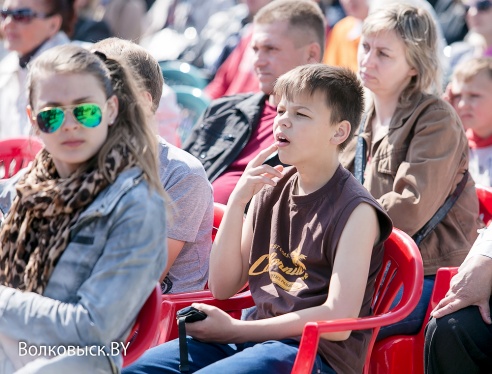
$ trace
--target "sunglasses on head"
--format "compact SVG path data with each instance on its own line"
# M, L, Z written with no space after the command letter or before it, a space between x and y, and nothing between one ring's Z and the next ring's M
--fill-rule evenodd
M467 12L471 7L472 7L476 8L477 12L485 12L489 10L492 6L492 1L490 0L479 0L479 1L469 4L464 4L464 7Z
M61 127L65 120L66 116L66 111L70 110L76 120L85 127L92 128L96 127L102 122L102 111L99 105L91 103L85 103L67 106L51 107L42 109L35 117L39 130L45 133L54 133Z
M0 12L1 19L4 20L10 16L16 22L25 23L29 23L35 18L39 18L41 19L48 18L54 15L54 13L47 14L41 13L36 12L31 9L27 8L22 8L18 9L2 9Z

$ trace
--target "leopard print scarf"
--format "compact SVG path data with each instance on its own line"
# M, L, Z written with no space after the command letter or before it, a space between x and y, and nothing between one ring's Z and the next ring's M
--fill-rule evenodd
M105 164L109 182L97 166L97 162L93 160L95 167L76 171L68 178L64 179L59 177L50 154L44 148L36 157L30 169L16 184L17 195L0 230L0 284L26 291L42 294L57 263L69 241L70 228L76 221L85 208L91 204L99 193L117 178L120 172L135 165L135 160L126 146L116 145L108 154Z

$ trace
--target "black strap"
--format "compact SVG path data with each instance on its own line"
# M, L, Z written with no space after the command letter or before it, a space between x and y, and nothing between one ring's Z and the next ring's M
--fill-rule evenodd
M363 114L360 124L359 128L357 144L354 163L354 175L357 180L362 184L364 183L364 174L367 161L367 145L365 140L362 136L363 131L366 118L366 114Z
M188 372L189 370L188 352L187 345L186 334L186 330L185 323L186 317L179 317L178 320L179 342L180 359L180 363L179 368L180 372Z
M446 215L452 207L464 189L467 182L469 174L468 170L466 170L461 180L454 191L446 200L443 205L439 208L431 219L415 234L412 237L418 246L422 241L428 234L434 230L437 225Z

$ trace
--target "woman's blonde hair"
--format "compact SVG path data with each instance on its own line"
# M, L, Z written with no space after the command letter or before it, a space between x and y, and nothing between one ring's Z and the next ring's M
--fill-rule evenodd
M105 174L106 178L110 180L104 161L115 144L121 143L126 144L136 161L138 166L143 170L145 178L151 187L158 191L164 196L164 191L158 175L157 139L148 122L151 117L149 106L144 103L139 83L124 62L113 58L109 59L104 54L96 52L92 53L85 49L74 45L64 45L49 49L32 62L29 68L28 83L29 104L34 109L33 101L37 88L36 83L39 77L46 73L73 74L90 74L98 80L107 98L115 94L118 99L118 114L112 126L109 126L107 138L96 156L99 169Z
M402 39L405 45L405 56L408 64L416 70L417 74L413 77L408 85L401 94L400 102L406 102L415 92L423 92L440 94L441 90L442 70L439 58L438 34L436 25L434 20L427 10L406 4L396 3L385 5L386 6L370 13L363 23L362 32L363 35L370 35L385 31L395 31L398 36Z

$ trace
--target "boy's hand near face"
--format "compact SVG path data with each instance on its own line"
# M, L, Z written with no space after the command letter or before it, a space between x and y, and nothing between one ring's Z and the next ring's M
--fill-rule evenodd
M263 164L266 159L277 150L277 145L272 145L259 153L259 154L250 161L238 182L229 199L226 210L214 242L210 258L209 288L217 299L227 299L243 288L247 281L248 277L249 259L253 229L251 209L245 221L244 216L245 207L253 197L257 193L266 185L276 186L278 178L282 177L283 166L279 165L274 167Z
M230 197L229 202L235 204L246 206L253 196L261 190L264 185L268 185L275 186L278 179L282 177L283 165L278 165L274 167L263 163L277 150L277 146L274 144L263 150L249 162L244 172L238 182Z

